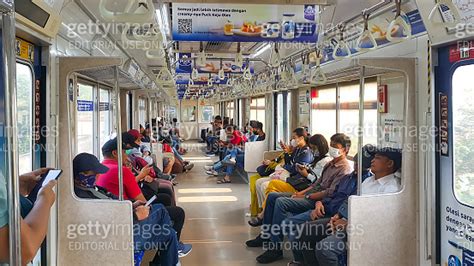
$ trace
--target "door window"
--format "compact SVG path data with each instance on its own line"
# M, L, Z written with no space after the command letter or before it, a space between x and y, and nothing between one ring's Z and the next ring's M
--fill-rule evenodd
M474 131L473 127L474 123L474 109L472 105L474 101L474 86L472 86L472 75L474 72L474 65L468 65L457 68L453 75L452 81L453 135L454 151L454 193L457 199L462 203L474 207Z
M32 70L28 65L20 63L16 63L17 85L17 123L18 145L19 167L19 173L21 174L32 171L33 163L33 119L34 115L33 108L34 104L33 95L34 86L33 85L33 79L34 79Z

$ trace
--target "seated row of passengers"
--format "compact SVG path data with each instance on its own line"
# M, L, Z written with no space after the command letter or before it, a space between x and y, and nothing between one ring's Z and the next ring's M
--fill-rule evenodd
M185 214L183 209L176 206L173 185L160 171L149 157L149 151L141 149L145 153L129 152L140 147L143 136L136 129L122 134L123 163L122 167L118 167L118 145L116 137L103 145L102 152L105 159L102 163L92 154L82 153L76 156L73 161L74 191L77 197L91 199L118 199L119 189L118 170L123 171L123 199L133 201L133 236L135 253L143 255L144 250L158 250L157 254L150 265L179 265L179 258L187 255L192 250L192 245L180 243L180 236L184 224ZM45 237L47 232L50 209L56 198L53 188L57 181L53 180L41 187L41 176L48 172L50 168L42 168L32 172L20 175L21 230L22 260L25 264L33 259ZM0 174L0 245L7 248L0 248L0 263L7 262L9 258L8 241L8 216L6 184L5 177ZM153 204L147 207L144 202L155 195L158 197ZM139 259L134 261L138 266Z
M236 168L244 169L244 150L243 148L246 142L265 141L266 135L263 129L263 124L258 121L250 121L245 128L245 132L241 132L236 126L228 124L224 126L220 116L216 116L212 124L213 128L207 139L208 147L207 155L219 155L219 160L211 165L205 166L206 174L211 175L218 176L221 171L225 172L225 176L216 182L219 184L231 183L230 177Z
M345 242L347 238L346 228L348 215L347 211L348 197L357 193L357 172L362 170L361 194L390 193L400 191L400 181L396 174L401 168L402 155L400 150L391 148L377 148L371 145L364 146L361 154L355 154L353 166L347 157L351 146L351 138L339 132L331 137L329 145L324 136L317 134L309 137L304 128L297 128L293 132L290 146L280 142L283 153L271 161L264 161L257 174L251 177L250 189L252 197L251 213L254 219L248 222L253 227L261 226L261 232L256 238L246 242L247 247L263 247L264 252L255 259L260 263L269 263L283 259L283 242L286 235L291 244L294 259L287 265L313 265L338 266L341 259L345 257ZM357 165L359 155L362 157L362 166Z
M79 198L100 199L118 199L119 191L118 171L123 171L123 199L133 201L134 241L135 252L142 252L146 250L158 250L157 254L153 260L151 265L177 265L180 257L186 256L192 249L191 245L180 242L181 233L184 223L185 215L184 210L176 205L173 184L166 178L161 178L155 172L156 166L151 160L151 164L145 160L147 155L143 158L141 154L135 151L141 146L141 137L135 129L122 134L122 153L123 163L122 167L118 167L118 144L116 138L108 141L102 146L102 152L104 159L101 164L94 155L83 153L78 155L73 159L74 182L74 191ZM146 201L153 197L158 196L151 206L145 206Z

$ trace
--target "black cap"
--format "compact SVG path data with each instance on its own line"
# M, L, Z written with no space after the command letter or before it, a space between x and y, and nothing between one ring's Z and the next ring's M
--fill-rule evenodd
M376 149L375 146L371 145L372 144L368 144L364 146L363 145L361 155L362 153L362 169L367 169L371 167L371 162L374 156L371 152L372 151ZM357 163L358 161L358 157L359 153L357 153L354 157L354 162Z
M108 172L109 168L104 165L100 163L96 156L86 153L81 153L76 156L73 160L73 168L74 176L76 176L81 172L89 171L93 171L99 174L103 174L107 172Z
M369 151L369 153L375 156L376 154L384 156L394 161L395 167L395 171L396 171L401 167L402 159L402 150L400 149L393 148L387 147L383 147L381 148L376 148L371 150L373 151Z
M122 144L123 144L125 148L127 144L128 145L129 145L133 148L137 148L141 147L139 145L135 143L136 137L131 134L127 132L123 132L125 133L122 133Z
M117 150L117 138L115 138L113 139L109 140L103 145L102 150L103 154L105 153L109 153L115 150ZM122 148L125 149L126 147L125 143L123 141L122 146Z

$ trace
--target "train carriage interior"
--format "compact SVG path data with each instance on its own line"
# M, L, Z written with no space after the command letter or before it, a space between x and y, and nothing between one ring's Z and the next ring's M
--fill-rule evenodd
M0 228L0 265L132 265L137 266L248 265L329 266L402 265L474 266L474 89L469 77L474 74L474 2L467 0L265 0L258 2L241 0L0 0L1 24L0 50Z

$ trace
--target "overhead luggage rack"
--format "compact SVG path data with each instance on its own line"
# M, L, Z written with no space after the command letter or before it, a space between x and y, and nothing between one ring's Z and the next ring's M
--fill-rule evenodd
M106 83L111 86L114 86L115 82L115 72L114 67L104 66L96 67L88 69L77 71L76 73L97 81ZM128 74L124 70L119 69L118 74L118 82L121 90L129 90L146 89L144 85L138 81L134 79Z

